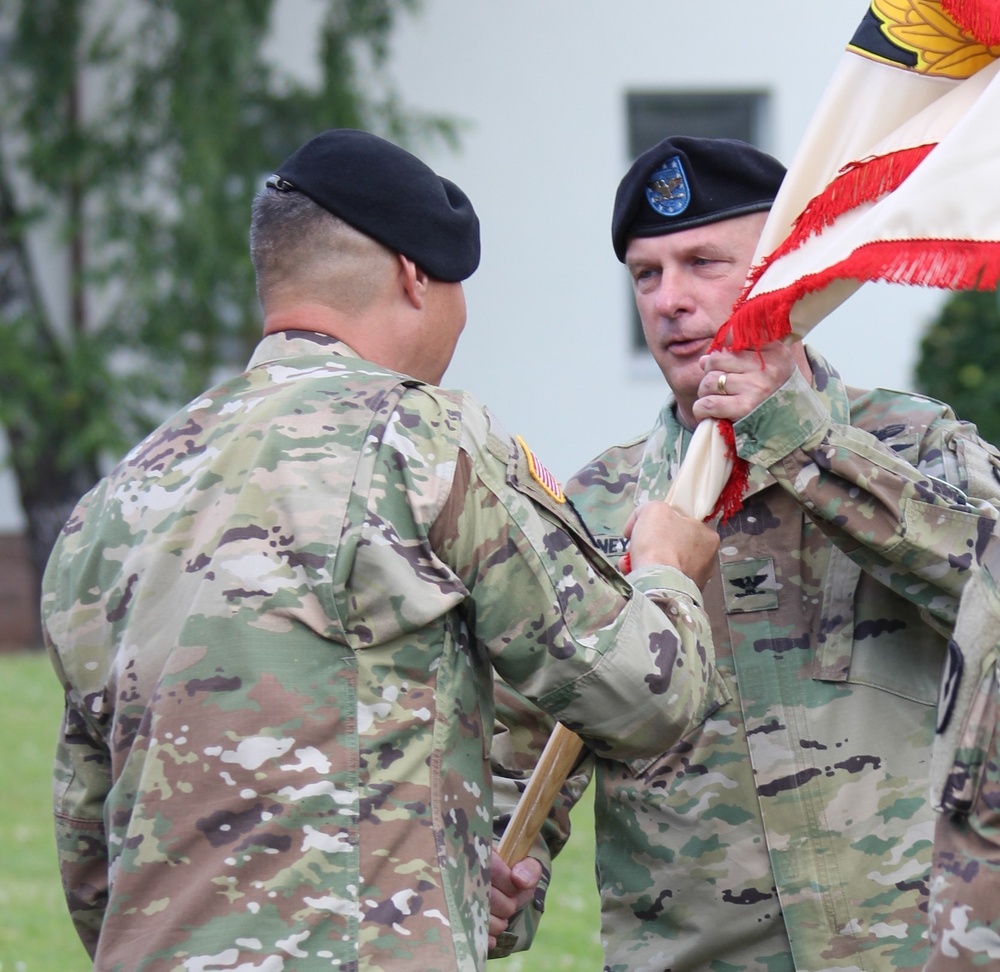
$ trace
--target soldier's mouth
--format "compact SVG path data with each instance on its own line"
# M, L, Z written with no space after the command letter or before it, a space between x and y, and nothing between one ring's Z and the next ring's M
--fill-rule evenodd
M712 341L712 337L698 337L700 338L678 339L666 341L666 348L673 356L687 358L707 354Z

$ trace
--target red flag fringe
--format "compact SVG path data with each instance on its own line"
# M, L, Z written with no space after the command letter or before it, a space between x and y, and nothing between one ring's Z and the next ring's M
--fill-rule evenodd
M789 319L791 309L803 296L823 289L837 279L890 282L953 290L996 290L1000 277L1000 241L984 241L931 239L908 239L903 241L876 241L861 246L844 260L818 273L800 278L788 287L744 300L716 336L712 346L713 351L726 345L735 350L753 349L787 336L791 330Z
M1000 2L996 0L942 0L942 9L964 32L985 45L992 46L1000 44Z
M868 202L873 202L896 190L932 150L937 143L931 143L848 163L820 194L811 199L794 223L790 234L768 258L752 271L751 281L755 282L767 265L802 245L808 238L821 232L843 214Z
M717 515L723 524L735 513L741 509L749 478L749 463L737 455L733 424L727 420L719 420L718 427L727 447L727 456L733 460L732 470L711 514L706 518L706 522Z

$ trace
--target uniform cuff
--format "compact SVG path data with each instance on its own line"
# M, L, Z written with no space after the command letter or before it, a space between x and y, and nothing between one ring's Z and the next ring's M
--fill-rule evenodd
M519 939L517 935L510 932L503 932L496 936L496 946L489 949L487 959L494 959L507 957L515 951Z
M740 457L758 466L770 468L813 439L817 445L827 431L832 420L825 404L802 373L796 368L786 382L752 411L734 424L737 451Z
M693 580L676 567L664 565L649 565L632 571L626 576L629 582L640 594L661 597L680 595L688 597L696 604L703 604L700 590Z

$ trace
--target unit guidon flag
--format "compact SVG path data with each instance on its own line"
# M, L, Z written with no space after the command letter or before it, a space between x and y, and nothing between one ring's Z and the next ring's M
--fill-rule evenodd
M995 0L872 0L815 112L766 223L745 290L714 344L748 349L791 335L801 337L868 280L951 289L996 289L1000 277L1000 3ZM742 478L738 467L717 508L725 515L739 505Z

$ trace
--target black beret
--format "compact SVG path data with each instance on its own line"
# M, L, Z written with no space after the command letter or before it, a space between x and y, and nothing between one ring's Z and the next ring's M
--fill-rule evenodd
M612 222L612 241L617 258L624 263L628 241L634 237L658 236L747 214L770 209L786 171L780 162L746 142L730 139L677 136L665 139L638 157L620 183L616 196Z
M464 280L474 272L480 261L479 222L469 198L455 184L441 177L412 154L389 141L371 133L350 129L333 129L315 136L286 159L268 182L268 186L281 190L299 190L335 216L396 252L405 255L432 277L449 283Z

